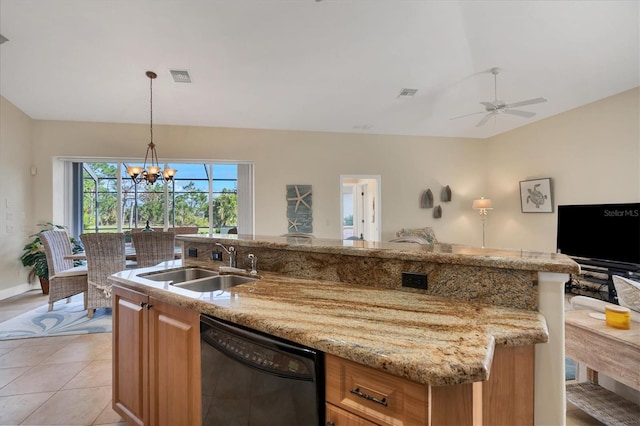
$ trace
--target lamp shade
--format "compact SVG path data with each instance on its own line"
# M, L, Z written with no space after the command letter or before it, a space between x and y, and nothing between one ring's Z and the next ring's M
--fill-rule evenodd
M473 201L472 209L482 210L485 210L492 209L492 206L491 199L485 199L483 196L481 199L477 199Z

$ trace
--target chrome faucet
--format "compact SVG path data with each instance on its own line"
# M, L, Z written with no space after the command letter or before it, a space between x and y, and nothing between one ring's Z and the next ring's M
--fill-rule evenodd
M229 266L235 268L237 264L237 254L236 250L233 246L229 246L228 250L222 243L217 242L216 241L215 246L220 246L229 256Z
M251 263L251 269L250 274L253 275L257 275L257 271L256 267L257 261L257 256L256 256L253 254L248 254L248 258L250 259Z

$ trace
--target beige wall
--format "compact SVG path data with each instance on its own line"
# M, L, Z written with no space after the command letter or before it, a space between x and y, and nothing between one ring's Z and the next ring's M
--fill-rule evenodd
M321 237L340 238L340 175L381 175L382 235L385 240L392 238L395 230L404 227L433 226L440 241L481 245L481 225L476 213L470 209L472 200L481 196L492 197L495 207L487 220L487 246L555 251L556 214L522 214L520 208L518 181L547 176L553 178L554 204L640 201L639 100L640 93L638 88L486 140L427 137L414 137L169 126L154 126L154 137L161 159L171 158L176 160L213 159L253 161L255 168L256 232L260 234L282 234L287 230L285 192L286 184L313 184L314 233ZM57 190L61 177L58 157L79 156L114 158L141 158L148 142L148 125L32 121L2 98L1 122L2 178L0 185L1 201L14 196L17 215L24 215L27 232L20 233L21 225L11 237L14 247L2 246L6 251L1 268L0 289L27 280L15 261L27 236L41 220L63 223L61 191ZM442 204L442 219L433 219L431 209L419 209L420 194L429 187L438 198L443 185L452 187L453 201ZM31 164L39 169L35 178L29 175ZM10 237L1 221L0 235ZM32 197L27 196L33 182L35 190Z
M319 237L341 238L340 213L340 175L381 175L382 199L382 238L388 241L398 228L432 226L441 240L477 244L479 236L470 206L471 200L485 191L484 161L477 161L485 155L485 141L469 139L410 137L324 133L167 126L154 126L154 140L161 158L184 159L215 159L253 161L255 169L255 194L256 234L277 235L287 232L285 189L287 184L310 184L313 188L313 218L314 234ZM52 206L61 206L61 191L54 191L54 183L59 180L50 178L57 156L139 157L145 153L149 126L68 122L36 121L34 136L34 162L42 171L36 178L38 193L36 205L40 220L52 218L60 222L62 215L60 209L52 210ZM419 209L419 197L428 187L438 196L443 185L450 185L453 190L453 201L443 204L443 218L433 219L431 209Z
M32 162L32 151L31 146L33 121L26 115L0 95L0 299L12 296L33 287L27 285L27 271L22 266L19 260L23 247L32 231L33 219L32 213L33 205L32 178L30 174Z
M557 205L626 202L640 202L640 89L637 88L491 138L488 142L488 185L494 206L487 221L488 246L531 249L549 252L555 251ZM552 178L554 213L520 213L519 181L545 177Z

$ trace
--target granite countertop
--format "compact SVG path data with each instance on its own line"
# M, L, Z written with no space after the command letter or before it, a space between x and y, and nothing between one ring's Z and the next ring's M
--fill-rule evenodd
M202 243L220 241L227 241L238 247L254 248L252 247L275 248L305 252L329 253L353 256L373 256L379 258L387 258L422 261L455 265L484 266L495 268L576 274L580 273L580 265L564 254L512 249L481 248L456 244L440 243L430 245L352 240L344 240L309 238L222 234L177 235L176 240L187 242Z
M173 261L158 267L128 270L115 274L110 278L112 282L174 304L286 339L420 383L432 385L452 385L486 380L489 375L495 345L526 345L547 342L548 334L545 318L539 312L522 310L465 302L408 292L324 281L298 278L269 273L261 274L258 281L239 285L224 291L197 293L161 282L152 281L139 276L148 272L181 266L181 261Z

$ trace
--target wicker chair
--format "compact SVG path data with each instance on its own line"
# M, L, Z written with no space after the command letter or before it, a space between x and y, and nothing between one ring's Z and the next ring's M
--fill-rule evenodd
M41 232L40 237L44 247L47 260L49 275L49 311L53 310L54 302L67 298L67 304L70 300L70 297L80 293L84 293L84 305L86 310L87 302L87 266L81 266L74 267L74 261L64 257L72 254L70 239L66 231L62 230L52 230Z
M95 233L91 234L82 234L80 238L85 248L88 271L87 307L88 311L88 317L92 319L95 309L103 307L108 308L112 308L111 289L111 285L108 281L109 276L126 268L125 257L125 237L124 233Z
M137 232L132 234L132 238L136 253L136 259L137 267L145 267L154 266L162 262L173 260L175 251L175 234L172 232Z

